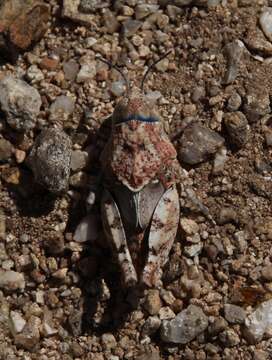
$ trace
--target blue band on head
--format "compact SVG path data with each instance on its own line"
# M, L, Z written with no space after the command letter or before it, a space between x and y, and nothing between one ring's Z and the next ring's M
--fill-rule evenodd
M159 122L159 119L151 116L147 117L140 115L132 114L127 117L123 119L116 122L116 124L126 123L127 122L133 120L137 120L143 122L152 123Z

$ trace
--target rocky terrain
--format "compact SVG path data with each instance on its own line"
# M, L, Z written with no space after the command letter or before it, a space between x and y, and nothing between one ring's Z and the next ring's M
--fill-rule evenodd
M272 359L272 210L272 123L271 112L272 76L272 1L268 0L82 0L44 1L0 0L0 326L0 360L30 359L159 360ZM102 57L120 67L132 85L139 85L147 67L171 49L170 55L157 64L144 85L151 104L158 103L165 129L176 148L179 160L186 173L178 185L181 205L180 228L163 275L163 286L158 289L126 291L121 285L119 268L112 255L102 231L99 207L87 194L98 185L99 155L110 133L109 119L117 100L125 91L124 80L119 73L97 58Z

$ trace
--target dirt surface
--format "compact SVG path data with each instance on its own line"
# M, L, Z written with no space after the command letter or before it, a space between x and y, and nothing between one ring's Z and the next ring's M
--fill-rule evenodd
M134 19L137 1L117 1L108 8L119 23L112 29L114 22L107 13L108 5L93 12L91 23L78 24L76 19L61 18L62 3L49 1L51 16L48 29L42 40L26 52L20 54L14 63L4 58L0 70L0 80L9 74L23 79L40 92L42 105L34 127L22 132L10 127L4 110L0 115L0 138L10 142L12 149L10 155L4 145L0 143L0 264L2 269L23 274L25 283L23 287L13 288L0 282L0 359L92 359L103 360L134 359L139 360L214 359L272 359L271 323L259 338L249 331L244 319L231 321L226 314L225 304L238 305L240 315L244 311L247 317L272 296L272 214L271 210L272 178L270 98L272 94L272 61L268 53L248 45L248 38L258 30L263 41L268 41L258 23L264 6L272 5L269 1L223 1L216 7L189 5L171 9L177 13L171 18L169 8L160 5L157 17L150 15L138 21L143 23L131 38L123 35L124 21ZM121 67L133 84L139 84L147 66L170 49L174 51L150 75L145 84L146 91L159 91L158 105L167 132L177 150L181 164L188 173L185 185L194 189L198 199L207 207L214 222L208 219L185 198L181 188L181 219L193 220L193 231L181 223L169 260L164 269L162 289L127 291L121 287L119 269L108 247L100 225L100 214L97 206L92 212L99 225L93 231L94 242L77 242L73 235L78 224L87 213L85 203L90 185L96 183L98 170L98 155L108 137L109 127L101 132L101 125L111 114L118 97L112 86L122 87L122 76L95 58L100 55ZM60 195L52 194L35 182L27 157L40 130L53 126L61 127L72 139L75 165L70 174L69 189ZM185 124L195 121L218 133L225 141L226 156L219 170L215 170L214 159L220 150L216 149L208 158L194 165L183 162L180 150L184 136ZM185 344L175 344L163 341L161 334L162 323L173 318L191 304L200 306L208 320L207 328ZM243 130L238 136L246 138L238 148L224 121L225 113L241 111L248 120L247 131ZM231 63L226 54L226 45L240 39L244 45L242 57L235 66L239 69L234 80L227 84L223 81ZM50 107L61 94L74 100L74 108L60 113ZM78 77L83 65L95 63L94 75ZM27 324L19 331L14 329L14 311ZM31 78L29 68L38 69L40 77ZM80 161L86 152L89 161ZM147 3L159 4L156 0ZM236 102L232 108L232 97Z

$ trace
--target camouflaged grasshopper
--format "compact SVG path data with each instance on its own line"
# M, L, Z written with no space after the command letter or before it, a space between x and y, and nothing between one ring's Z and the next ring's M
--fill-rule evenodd
M180 214L178 193L176 187L177 177L180 167L175 149L165 132L158 112L145 95L143 89L144 82L149 71L155 64L169 54L169 52L150 66L145 74L140 89L136 88L130 89L128 82L118 67L114 66L102 59L101 60L107 63L121 73L127 83L127 93L116 106L112 116L112 128L111 135L101 155L101 163L103 178L103 190L101 204L102 220L105 233L121 268L124 285L128 287L140 284L149 287L155 287L159 286L162 273L162 267L166 263L176 235Z

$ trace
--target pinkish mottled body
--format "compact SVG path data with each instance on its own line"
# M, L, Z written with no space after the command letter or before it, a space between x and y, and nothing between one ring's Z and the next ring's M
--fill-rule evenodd
M165 133L158 114L142 92L136 88L118 103L112 116L112 133L101 156L104 191L102 198L101 207L104 230L120 265L125 286L133 286L138 283L151 287L159 286L163 266L167 260L176 235L179 219L179 197L175 186L179 169L179 164L176 158L176 151Z

